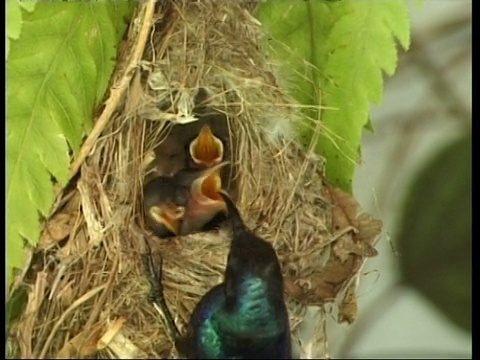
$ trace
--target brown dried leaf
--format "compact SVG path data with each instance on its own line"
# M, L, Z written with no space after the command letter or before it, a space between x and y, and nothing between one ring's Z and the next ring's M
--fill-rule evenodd
M64 212L60 212L47 221L39 241L38 247L40 250L44 250L48 249L54 245L58 242L66 238L71 232L79 212L72 213Z
M338 322L341 323L346 322L351 325L355 320L357 316L358 312L358 307L356 297L356 292L358 285L356 281L352 281L352 283L346 288L345 295L338 307Z
M321 305L327 302L334 300L342 288L361 267L362 261L359 257L351 255L343 264L337 256L331 256L324 268L318 273L311 276L307 279L285 277L285 289L290 296L300 301L309 305Z
M375 256L377 252L372 245L376 237L381 233L381 221L375 219L366 213L362 213L360 207L353 197L341 190L325 184L325 196L332 205L332 230L334 234L330 240L331 246L330 256L322 268L307 279L290 277L285 277L285 287L288 294L298 300L309 305L320 305L326 302L334 301L338 294L359 270L364 262L364 258Z
M334 253L344 262L347 260L349 254L353 254L364 257L372 257L377 255L377 251L372 246L376 238L381 233L382 222L363 212L359 205L352 196L333 186L326 184L327 191L330 196L330 201L334 204L332 212L332 226L335 231L347 230L350 226L353 230L348 232L339 239L333 246Z
M370 245L374 245L377 237L381 232L383 226L382 221L374 218L370 215L366 213L362 213L358 215L356 220L358 232L355 237L355 240L370 244Z
M64 246L57 251L58 257L62 259L68 259L67 262L71 260L72 256L77 257L82 254L86 253L94 245L88 242L88 236L86 226L82 226L79 230L75 232L75 236L71 237L65 246Z
M346 262L350 254L357 255L363 257L372 257L377 255L377 251L369 243L354 240L354 236L351 234L346 234L339 239L333 246L333 253L340 258L341 263Z

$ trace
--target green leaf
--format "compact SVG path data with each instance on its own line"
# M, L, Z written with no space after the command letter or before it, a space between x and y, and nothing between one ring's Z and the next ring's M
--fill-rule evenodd
M23 238L35 246L39 233L39 214L47 215L53 201L51 175L63 186L68 178L69 148L77 153L84 135L91 126L92 111L104 94L113 70L119 34L126 29L126 23L115 18L131 14L132 6L125 2L111 2L91 3L76 2L72 3L38 3L32 13L25 12L21 38L11 44L7 70L7 215L8 267L17 267L22 265Z
M36 2L35 0L31 0L27 2L23 1L13 0L7 0L7 26L6 49L6 60L8 57L10 46L10 38L15 40L19 38L21 33L22 20L22 16L20 7L30 12L34 9Z
M371 120L370 116L369 116L365 125L364 124L364 129L372 133L374 133L375 130L374 129L373 124Z
M34 9L37 2L37 0L30 0L26 1L20 1L19 3L21 7L25 10L29 12L33 12Z
M466 330L471 331L472 321L472 170L472 138L470 132L440 151L421 171L411 184L402 213L401 220L396 239L400 253L400 267L403 280L406 284L414 287L431 301L455 323Z
M7 288L9 287L13 278L13 268L19 268L23 265L24 257L25 259L23 239L19 238L17 234L12 231L15 228L9 224L8 221L12 220L8 207L7 203L7 240L6 249L7 255L6 274L6 278Z
M17 0L7 0L7 34L8 38L14 39L18 39L20 35L22 22L22 16L20 6Z
M7 303L7 328L11 328L11 324L22 314L27 303L28 297L25 287L19 287L11 296Z
M96 63L98 76L95 99L95 104L98 104L104 96L109 83L116 60L117 46L125 33L128 22L132 15L135 6L135 2L113 1L102 4L105 8L101 16L93 16L92 20L97 22L97 32L94 36L90 37L87 46L91 49L90 52L94 58ZM93 11L97 11L97 7L91 9ZM97 37L102 39L102 41L98 41Z
M311 110L305 112L306 117L317 121L321 117L323 132L317 146L317 151L327 159L326 176L333 184L351 192L351 182L355 167L359 159L358 149L360 144L362 129L367 124L370 102L380 103L382 94L382 72L392 75L395 71L397 60L395 37L405 49L409 47L409 20L406 6L402 0L365 1L344 1L331 2L320 1L300 2L281 2L269 1L260 5L257 14L270 36L279 41L271 43L276 57L286 62L282 70L290 85L291 94L302 104L327 107L321 113ZM313 124L298 128L300 138L307 146L311 140ZM307 66L305 61L312 65Z
M10 46L10 39L18 39L21 31L22 19L20 7L18 1L14 0L7 0L7 26L6 49L6 60L8 57Z

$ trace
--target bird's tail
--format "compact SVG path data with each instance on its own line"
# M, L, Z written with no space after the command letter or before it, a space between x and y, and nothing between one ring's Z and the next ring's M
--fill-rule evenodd
M229 220L234 234L244 232L246 228L242 218L236 206L231 198L227 192L221 189L218 193L223 199L227 207L228 215Z

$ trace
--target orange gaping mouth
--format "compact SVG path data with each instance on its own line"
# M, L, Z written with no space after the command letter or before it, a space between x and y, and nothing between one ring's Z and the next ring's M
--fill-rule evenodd
M157 223L162 224L172 232L172 233L177 234L179 230L179 223L180 219L184 216L185 210L183 207L177 207L173 205L169 204L164 204L161 206L154 206L149 210L151 218L155 220Z
M190 146L190 150L192 158L196 164L200 164L201 163L209 166L222 160L223 154L223 144L212 132L209 125L204 125L196 139L193 140Z
M201 193L206 197L210 199L218 201L222 200L221 196L218 193L219 190L221 190L221 180L219 172L215 172L207 177L202 183L201 186Z

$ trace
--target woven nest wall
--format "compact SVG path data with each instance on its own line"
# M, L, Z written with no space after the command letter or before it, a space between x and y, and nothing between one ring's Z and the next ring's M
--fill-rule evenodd
M169 172L178 170L180 164L161 147L173 142L171 135L175 123L194 124L198 115L214 114L225 122L229 135L228 159L230 163L228 188L248 225L259 235L274 245L282 267L296 353L301 354L303 346L297 328L304 319L306 306L332 304L338 321L352 322L355 317L355 290L358 273L366 258L376 254L373 244L381 229L381 223L363 212L352 197L328 185L323 176L323 163L287 136L290 128L302 119L296 105L277 84L277 75L261 48L261 26L250 14L253 4L247 2L211 1L162 2L140 5L128 35L127 49L120 57L112 88L120 78L128 78L129 86L81 166L80 174L64 192L45 228L23 282L28 290L27 308L13 329L14 337L12 355L30 358L77 357L174 357L178 356L158 314L148 298L149 286L141 259L147 242L153 253L162 255L166 299L179 327L183 329L194 306L205 292L222 281L229 247L228 232L223 226L218 230L197 233L166 240L155 237L144 224L142 209L142 187L149 168L144 163L154 151L157 165ZM142 38L142 25L151 23L142 58L133 74L125 70L133 49ZM326 343L326 334L321 330L316 336L319 347ZM312 131L319 131L320 127L312 125Z

